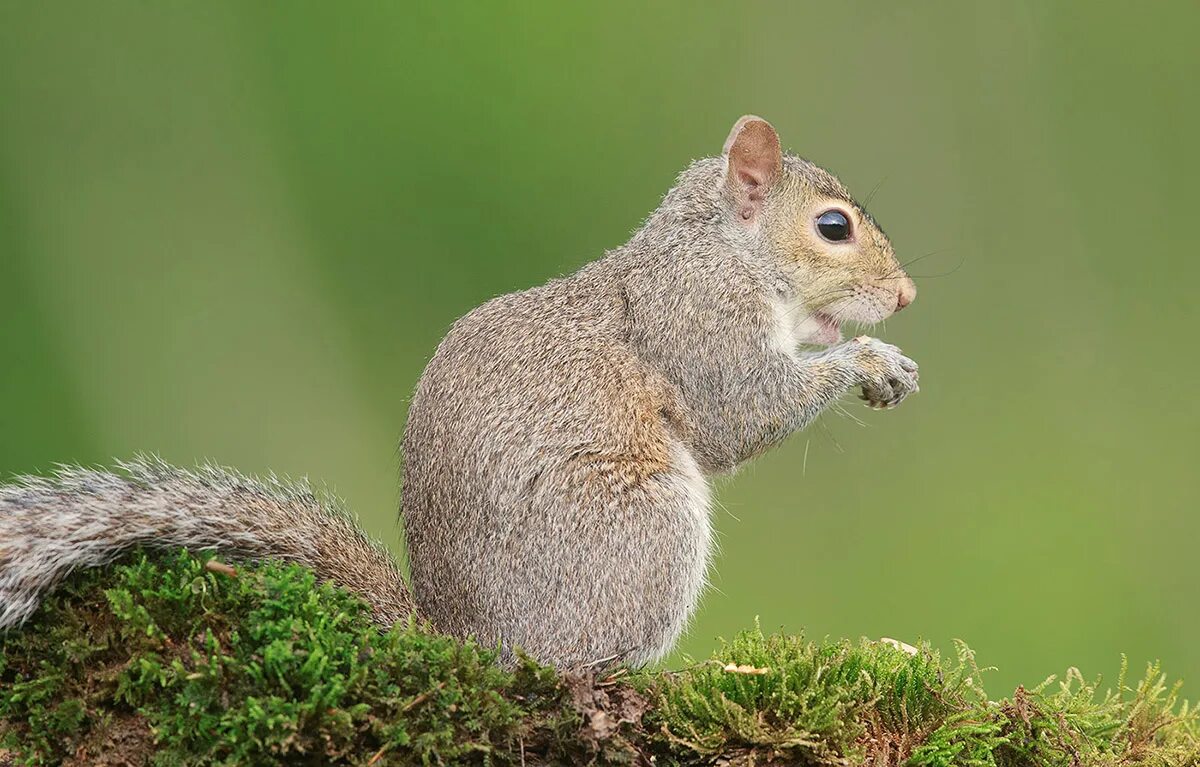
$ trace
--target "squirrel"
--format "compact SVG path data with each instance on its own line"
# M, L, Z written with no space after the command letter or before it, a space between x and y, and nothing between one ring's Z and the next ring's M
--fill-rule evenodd
M627 243L568 276L490 300L453 323L417 383L401 443L404 469L401 508L411 571L411 592L388 550L369 539L339 506L300 483L252 479L212 466L189 472L146 458L105 471L65 467L49 478L25 477L0 488L0 629L18 626L34 612L42 596L72 570L104 564L135 545L217 549L233 559L295 561L364 598L382 628L416 615L442 632L499 648L501 663L515 663L517 647L539 661L565 667L650 663L669 652L697 607L713 551L710 481L779 443L853 388L874 408L892 408L918 389L918 366L896 347L865 335L843 342L841 323L873 324L910 305L917 293L882 229L834 175L783 150L772 124L749 114L735 123L719 156L694 161Z

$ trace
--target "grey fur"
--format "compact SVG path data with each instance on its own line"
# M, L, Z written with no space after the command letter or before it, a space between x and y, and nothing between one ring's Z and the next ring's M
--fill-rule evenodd
M774 130L757 118L742 118L723 156L694 162L630 241L570 276L486 302L454 324L418 382L403 440L405 475L402 502L417 608L441 630L501 647L507 660L518 645L545 662L573 666L617 660L640 664L662 657L681 634L702 593L713 544L709 515L709 478L737 467L807 425L843 393L858 386L873 407L893 407L917 389L917 366L893 346L864 337L805 354L801 342L840 340L836 322L881 320L916 294L883 233L831 174L795 156L780 156ZM29 479L0 491L0 628L27 618L42 593L73 568L100 564L135 543L223 549L247 558L277 557L304 563L368 598L385 626L411 611L410 600L392 561L339 512L326 510L305 488L257 483L223 471L182 472L157 462L136 462L117 474L69 468L50 480ZM812 227L814 216L831 205L846 211L856 226L853 243L825 243ZM746 157L768 182L743 184L732 168ZM755 123L743 145L736 142L746 122Z
M783 177L769 190L760 226L745 226L734 213L724 157L694 162L630 242L571 276L487 302L458 321L440 345L417 386L403 440L406 467L402 507L417 607L444 631L526 650L541 659L572 666L615 658L639 665L660 657L672 647L700 598L712 548L707 477L730 470L805 426L850 387L861 386L869 403L890 408L916 389L916 365L894 347L873 339L858 339L809 356L780 344L780 303L823 304L811 287L833 279L839 288L903 278L886 238L831 175L796 156L782 159ZM833 200L859 213L861 247L833 260L808 235L807 207Z
M385 548L369 539L333 498L316 494L303 482L252 479L210 464L191 472L174 468L150 456L120 464L116 472L64 466L50 478L24 477L0 488L0 630L20 624L34 612L42 595L73 570L105 564L134 546L218 549L240 559L279 559L305 564L323 578L339 583L369 601L380 624L389 625L412 611L412 602L398 568Z

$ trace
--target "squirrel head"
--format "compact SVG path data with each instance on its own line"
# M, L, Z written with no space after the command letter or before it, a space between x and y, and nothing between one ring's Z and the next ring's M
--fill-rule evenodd
M874 220L831 173L797 156L783 153L776 130L764 119L748 114L737 121L725 143L723 156L726 161L723 195L730 226L757 241L785 279L792 294L784 298L804 308L796 328L798 341L828 345L839 341L841 322L875 324L914 301L917 289L895 257L891 242Z

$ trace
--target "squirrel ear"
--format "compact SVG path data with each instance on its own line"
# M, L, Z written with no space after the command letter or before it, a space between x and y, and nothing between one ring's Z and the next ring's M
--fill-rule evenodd
M739 215L746 221L752 220L762 208L762 199L768 188L779 174L784 162L784 155L779 145L779 134L767 121L749 113L733 124L733 129L725 142L725 155L729 163L725 183L737 202Z
M738 206L740 218L747 221L753 220L761 209L764 194L780 173L782 165L781 147L777 132L765 119L752 115L745 115L735 123L724 145L724 151L728 164L726 183Z

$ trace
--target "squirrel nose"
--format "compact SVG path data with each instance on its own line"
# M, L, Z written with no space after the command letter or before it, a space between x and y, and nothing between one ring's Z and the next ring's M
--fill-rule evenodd
M916 292L915 284L911 280L906 278L901 285L898 292L896 311L902 310L915 300Z

